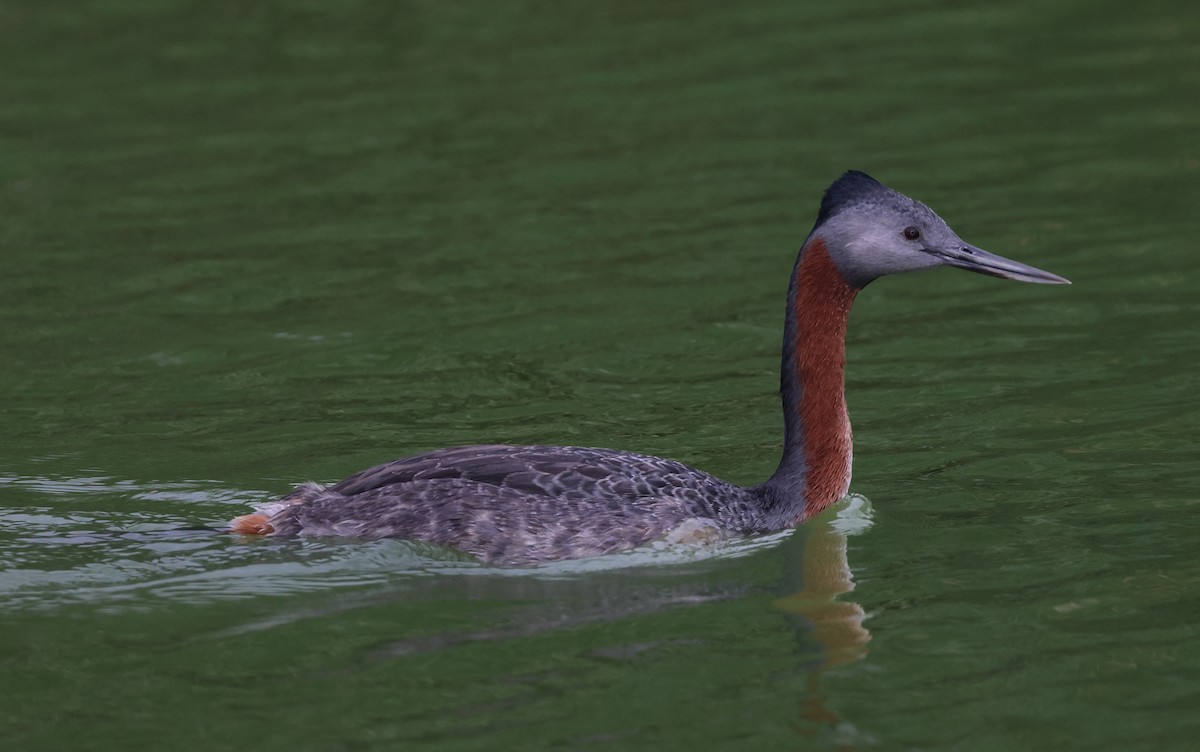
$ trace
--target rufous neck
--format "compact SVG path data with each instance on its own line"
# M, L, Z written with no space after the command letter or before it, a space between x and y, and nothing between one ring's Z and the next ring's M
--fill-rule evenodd
M782 361L781 388L785 428L785 441L782 462L767 484L775 511L791 519L792 524L815 514L845 495L850 483L852 449L851 432L844 392L845 340L848 318L858 289L847 282L833 260L823 238L814 233L801 249L790 284Z

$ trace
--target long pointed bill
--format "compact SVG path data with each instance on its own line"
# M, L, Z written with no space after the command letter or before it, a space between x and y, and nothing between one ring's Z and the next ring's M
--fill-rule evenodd
M944 260L946 264L963 269L996 277L1031 283L1052 284L1070 284L1069 280L1049 272L996 255L970 245L945 249L927 249L931 254Z

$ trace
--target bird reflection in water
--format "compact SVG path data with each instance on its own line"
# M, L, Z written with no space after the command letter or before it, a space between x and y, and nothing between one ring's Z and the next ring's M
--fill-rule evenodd
M864 497L853 496L848 506L834 514L828 512L800 527L786 546L784 583L792 591L776 599L772 605L794 619L799 635L801 666L806 672L806 693L800 700L799 717L790 725L803 736L833 735L845 741L862 736L860 732L838 715L820 686L823 674L831 669L860 660L866 656L871 635L865 624L866 614L861 605L844 597L856 587L847 556L848 537L866 529L870 523L869 504Z

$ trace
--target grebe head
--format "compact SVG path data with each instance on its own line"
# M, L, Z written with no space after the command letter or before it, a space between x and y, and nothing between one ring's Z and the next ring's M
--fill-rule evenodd
M941 266L951 266L993 276L1024 282L1052 284L1070 284L1065 278L988 252L966 243L929 207L891 189L862 172L849 171L832 184L825 193L812 237L823 240L830 256L847 282L860 288L880 276Z

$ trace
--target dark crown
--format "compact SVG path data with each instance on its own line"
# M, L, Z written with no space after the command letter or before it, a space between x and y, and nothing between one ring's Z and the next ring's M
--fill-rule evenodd
M817 220L818 225L848 206L879 196L888 190L883 184L861 171L849 170L828 187L822 199Z

